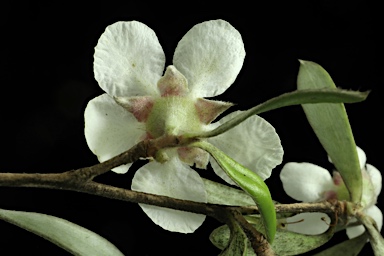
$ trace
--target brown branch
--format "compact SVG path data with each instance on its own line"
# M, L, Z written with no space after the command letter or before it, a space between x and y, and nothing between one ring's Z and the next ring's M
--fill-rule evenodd
M196 202L140 192L115 187L90 181L80 183L71 181L73 176L77 175L76 171L72 171L56 174L42 174L0 173L0 186L7 187L25 187L44 188L66 190L80 192L128 202L148 204L157 206L203 214L213 216L218 206L221 210L225 207L238 211L242 214L248 215L253 214L259 214L257 206L228 206ZM328 213L336 213L338 202L325 202L312 203L279 204L275 205L276 212L281 213L321 212Z
M71 179L70 182L78 183L82 183L90 180L97 176L102 174L118 166L129 163L132 163L142 158L155 158L156 154L160 149L169 147L182 146L189 143L195 139L184 139L180 136L165 135L156 139L149 140L145 140L138 143L128 150L104 162L95 165L90 167L81 168L77 170L74 170L67 172Z
M257 214L259 212L256 206L229 206L189 201L163 196L134 191L102 184L92 181L86 181L82 183L76 182L69 182L71 176L77 175L76 171L57 174L20 174L0 173L0 186L21 187L31 187L57 189L80 192L128 202L147 204L206 215L214 218L223 223L230 225L227 215L234 215L236 220L241 226L248 238L257 255L274 255L272 250L266 239L249 223L243 218L242 214ZM334 202L307 203L301 204L279 204L275 206L277 212L288 212L297 213L309 211L330 213L332 220L335 212L338 208L339 202Z
M69 171L61 173L41 174L37 173L33 174L19 173L0 173L0 186L17 187L33 187L70 190L126 201L137 203L142 203L203 214L211 216L216 210L217 205L194 202L172 198L164 196L155 195L118 188L94 182L90 182L93 178L106 172L115 167L136 161L142 158L155 157L157 152L163 148L187 145L196 139L186 138L179 136L175 136L167 135L156 139L141 141L130 149L104 162L92 166ZM281 205L276 205L276 212L283 212L298 213L306 211L333 213L335 212L335 204L328 202L317 203ZM233 206L226 207L234 208L242 214L254 214L259 213L256 206L245 206L241 207ZM221 209L225 206L220 206Z
M32 174L20 173L0 173L0 186L13 187L30 187L56 189L80 192L128 202L147 204L195 213L202 214L212 217L223 223L230 225L228 216L232 216L237 221L244 231L258 255L273 255L273 251L265 238L244 219L242 215L256 214L259 213L257 206L232 206L195 202L129 190L102 184L92 181L93 178L106 172L118 166L136 161L142 158L146 158L151 157L156 158L156 153L163 148L187 145L192 139L173 136L165 136L154 140L146 140L139 143L127 151L104 162L92 166L60 173L41 174L37 173ZM286 212L294 213L307 212L319 212L330 213L331 216L342 208L337 200L336 202L305 203L284 205L285 204L279 204L275 206L277 212L283 213Z
M42 174L0 173L0 186L9 186L16 187L20 186L27 187L34 187L37 185L41 187L59 188L59 185L68 184L82 184L93 179L95 177L105 173L118 166L129 163L132 163L142 158L152 158L156 157L156 154L160 149L169 147L182 146L188 144L195 139L184 138L179 136L166 135L152 140L145 140L138 143L128 150L104 162L92 166L55 174Z
M222 218L217 216L217 212L224 209L220 205L210 204L179 199L166 196L152 194L125 189L111 186L90 181L81 185L77 187L72 187L68 188L68 190L80 192L104 197L108 198L113 199L135 203L139 203L146 204L178 210L202 214L209 216L214 217L220 221L222 221Z
M338 205L342 203L341 202L334 200L336 201L327 201L312 203L304 203L282 204L275 204L276 212L283 213L294 213L313 212L334 213L342 206Z
M72 171L56 174L42 174L0 173L0 186L7 187L27 187L57 189L80 192L128 202L148 204L163 207L208 215L214 217L214 213L218 206L221 210L225 207L239 212L244 215L257 214L259 213L257 206L229 206L205 203L196 202L140 192L115 187L90 181L81 183L72 181L77 178L77 171ZM325 202L311 203L279 204L275 205L276 212L281 213L321 212L333 214L340 208L340 202Z

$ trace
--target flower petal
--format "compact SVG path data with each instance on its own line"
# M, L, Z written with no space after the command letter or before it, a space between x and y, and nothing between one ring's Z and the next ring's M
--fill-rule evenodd
M272 125L259 116L254 115L235 127L222 134L208 139L208 141L238 162L259 175L264 180L268 178L271 174L272 169L282 162L283 151L279 137ZM211 158L211 164L216 174L222 178L227 182L231 184L235 184L224 172L219 166L213 158ZM229 120L241 112L239 110L224 117L218 121L207 127L214 128Z
M369 208L365 211L367 215L368 215L374 219L375 220L378 227L379 231L381 231L383 224L383 215L381 210L375 205Z
M330 222L330 218L326 214L317 212L311 213L301 213L288 218L286 220L285 226L287 230L297 233L309 235L316 235L321 234L327 231L329 227Z
M85 135L87 143L92 152L97 156L100 162L105 161L129 149L138 142L145 132L145 127L143 123L139 123L134 116L114 101L111 97L106 94L102 94L89 102L85 110ZM120 173L126 173L131 163L114 168L113 171Z
M356 146L357 151L360 165L360 169L363 169L366 163L367 158L365 153L360 147Z
M375 191L375 195L377 196L380 194L382 187L382 177L380 171L375 167L369 164L366 164L366 171L370 177L371 181Z
M309 163L302 163L290 162L285 164L281 171L280 176L285 192L291 197L297 200L305 202L314 202L322 199L323 193L333 188L333 181L331 176L329 172L325 169L316 165Z
M175 51L173 59L173 63L180 72L187 78L191 94L195 97L209 97L216 96L224 92L235 80L243 64L245 54L244 45L240 33L226 21L222 20L212 20L195 25L181 40L178 44Z
M383 223L383 215L381 211L378 207L374 205L375 206L370 207L366 210L365 211L366 214L371 217L375 220L377 225L379 229L379 231L381 231ZM346 228L346 233L349 239L355 238L356 237L364 233L365 229L363 225L358 225L360 226L350 227Z
M346 233L349 239L352 239L358 236L359 236L364 233L365 229L363 225L357 225L359 226L355 226L346 228Z
M163 195L175 198L200 202L207 202L207 197L204 184L197 172L183 164L176 157L172 157L169 161L163 164L156 162L151 162L145 165L137 171L132 181L132 190L155 194L159 195ZM142 209L152 220L156 224L169 231L185 233L192 233L202 224L205 219L205 215L198 214L143 204L139 204Z
M153 95L159 95L157 88L157 82L160 78L164 69L165 61L165 56L162 48L154 31L144 24L136 21L128 22L117 22L107 27L105 31L101 36L95 49L94 60L94 68L95 78L98 82L101 88L110 95L118 97L124 96L127 97Z

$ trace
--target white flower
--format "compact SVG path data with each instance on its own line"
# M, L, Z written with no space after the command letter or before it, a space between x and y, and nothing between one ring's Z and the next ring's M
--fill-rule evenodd
M340 174L335 171L332 177L326 169L310 163L300 163L290 162L285 165L281 171L280 176L285 192L294 199L305 202L315 202L330 199L349 200L349 195ZM366 163L366 156L363 150L357 147L358 155L363 178L363 191L361 204L364 208L364 212L375 220L380 230L383 223L383 216L381 210L376 206L377 198L380 193L382 184L382 177L379 171L373 166ZM325 232L329 227L329 217L322 213L302 213L287 219L287 223L292 222L292 225L286 225L288 230L300 233L309 234L319 234ZM350 239L361 235L365 230L362 225L351 227L346 227L346 233ZM293 221L305 220L300 223L293 223Z
M105 161L127 150L140 141L146 139L157 138L165 134L178 135L193 134L213 129L236 113L231 114L216 123L210 124L218 115L230 107L231 103L209 100L202 98L216 96L224 92L235 80L242 66L245 55L244 47L240 33L224 20L214 20L197 24L184 36L178 44L173 57L173 65L168 67L162 77L165 64L165 57L156 35L149 27L137 21L125 22L118 22L109 26L101 36L95 49L94 60L94 69L95 77L101 88L107 93L90 100L85 111L85 134L88 145L100 161ZM164 164L153 161L145 165L136 172L132 184L133 190L201 202L207 202L204 184L198 173L187 165L205 169L210 159L208 153L198 148L182 147L165 150L168 160ZM227 132L208 140L217 147L248 168L257 171L264 180L269 177L272 169L282 161L283 152L278 135L270 124L258 116L254 116ZM141 204L142 209L155 223L168 230L186 233L192 232L201 225L206 216ZM230 180L216 163L211 163L215 172L230 183ZM112 169L118 173L126 173L132 164L128 164Z

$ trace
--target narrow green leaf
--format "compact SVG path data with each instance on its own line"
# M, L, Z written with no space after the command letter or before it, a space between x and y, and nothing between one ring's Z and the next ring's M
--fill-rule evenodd
M38 235L48 240L74 255L84 256L93 255L95 256L100 255L104 255L119 256L123 255L115 246L105 239L97 234L80 226L60 218L48 215L38 213L18 211L15 211L0 209L0 219L6 221Z
M252 197L258 207L265 227L266 237L271 244L273 241L276 230L276 214L274 206L268 187L258 175L240 164L209 143L204 141L200 141L190 145L192 146L197 146L209 152L215 159L220 166L233 181Z
M274 242L271 246L276 255L282 256L289 255L296 255L308 252L321 246L330 240L333 235L332 230L320 235L305 235L287 231L283 229L277 229L277 230ZM213 245L220 249L224 249L228 245L230 237L230 230L226 224L217 228L211 233L209 238ZM255 254L248 240L247 243L248 249L247 251L249 256L254 256ZM262 227L259 222L253 225L259 232Z
M351 201L356 203L360 202L362 194L362 177L355 143L344 105L340 103L331 104L327 103L321 104L310 104L302 105L308 120L319 140L328 154L337 169L340 173L349 192ZM297 81L298 90L313 89L319 89L326 88L335 89L336 87L328 73L319 65L315 63L307 61L300 61L301 64Z
M231 235L229 229L228 230L228 236L226 244L223 248L219 248L224 251L220 252L220 256L245 256L250 255L249 252L253 253L254 256L255 254L249 242L246 235L238 223L234 221L232 224L233 228L232 233Z
M301 90L285 93L269 100L243 112L230 120L224 123L215 129L207 132L196 135L191 135L190 137L208 138L216 136L225 132L241 123L249 117L263 113L272 110L284 107L305 104L310 104L323 102L334 103L338 103L342 102L349 103L354 103L364 101L368 96L369 92L357 92L348 90L324 88L322 89L315 89Z
M276 244L272 244L273 249L277 255L297 255L303 253L308 252L321 246L330 240L334 233L328 232L318 235L308 235L300 234L284 230L280 230L282 231L277 232L276 239Z
M323 88L321 89L313 89L299 90L283 94L277 97L271 99L248 110L243 112L215 129L195 136L202 138L206 138L216 136L223 133L239 124L251 116L272 110L288 106L304 104L323 103L323 102L332 103L338 103L342 102L349 103L354 103L364 101L370 92L358 92L333 88Z
M323 251L314 255L315 256L332 256L336 255L351 256L357 256L359 253L363 248L366 243L368 236L365 232L364 234L359 236L352 239L350 239L338 244Z

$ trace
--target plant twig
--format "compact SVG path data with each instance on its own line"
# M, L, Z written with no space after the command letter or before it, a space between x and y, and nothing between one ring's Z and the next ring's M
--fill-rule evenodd
M46 174L36 173L0 173L0 186L7 187L27 187L55 189L73 191L90 194L123 201L146 204L206 215L214 218L223 223L228 223L228 216L233 216L245 232L255 251L260 255L274 255L266 239L246 221L242 215L257 214L259 213L257 206L231 206L197 202L178 199L160 195L149 194L111 186L92 181L93 178L106 172L115 167L125 164L133 162L142 158L155 157L156 153L162 148L186 145L191 143L191 139L173 136L166 136L153 140L148 140L140 142L130 149L123 153L104 162L92 166L69 171L61 173L50 173ZM288 212L292 213L309 212L320 212L329 213L332 217L339 208L339 201L335 202L304 203L298 204L281 204L275 205L276 212Z
M77 175L76 169L75 171L53 174L37 174L13 173L0 173L0 186L5 187L26 187L43 188L64 190L80 192L128 202L148 204L180 210L203 214L211 216L218 206L221 210L225 207L238 211L242 214L246 215L259 213L257 206L230 206L213 204L196 202L178 199L165 196L157 195L120 188L98 183L93 181L88 181L81 183L75 182L68 182L72 177ZM325 202L311 203L279 204L275 204L276 212L283 213L287 212L291 213L314 212L335 213L337 202Z

